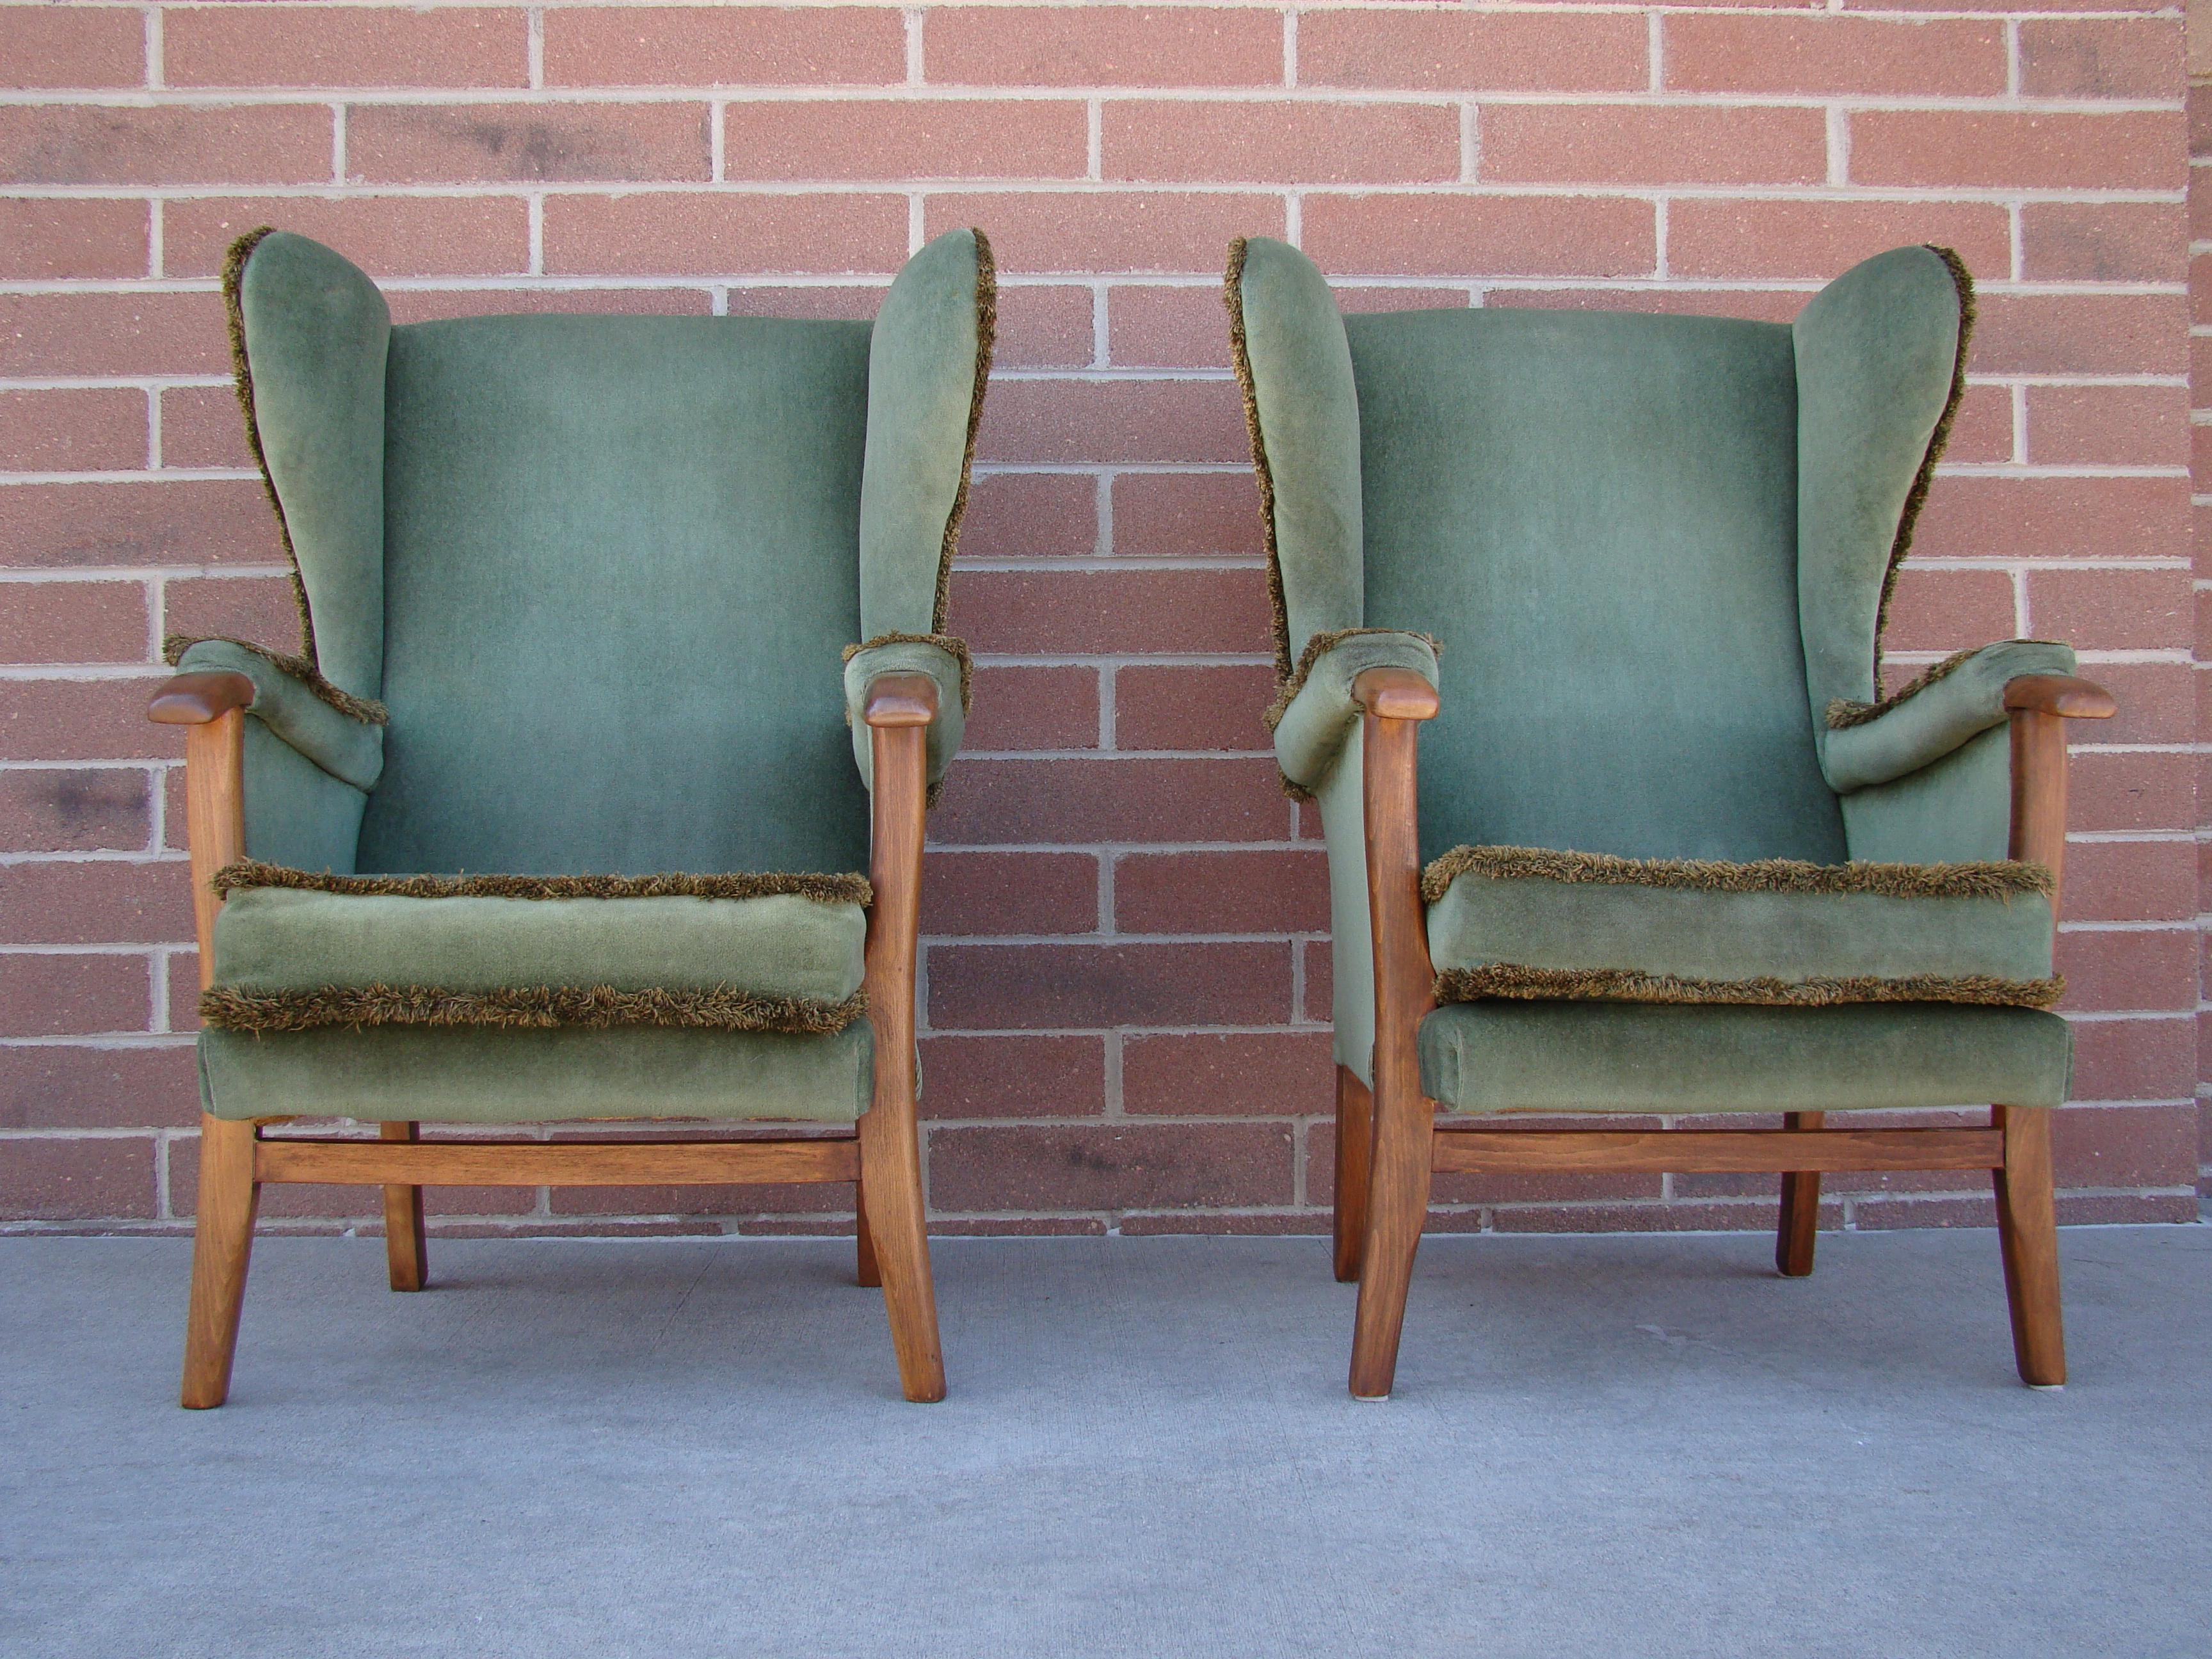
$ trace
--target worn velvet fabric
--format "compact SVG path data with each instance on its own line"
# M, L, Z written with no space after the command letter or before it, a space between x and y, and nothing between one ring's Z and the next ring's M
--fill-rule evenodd
M865 787L872 789L872 737L865 718L866 701L873 681L890 673L916 673L927 676L936 685L939 713L927 731L926 744L927 781L933 790L945 780L963 736L968 678L963 661L942 646L921 639L902 638L872 644L853 653L844 665L846 713L854 760Z
M1340 641L1316 657L1274 726L1275 750L1284 779L1302 790L1311 792L1328 776L1363 714L1352 699L1352 684L1360 674L1376 667L1397 667L1418 673L1432 685L1438 684L1437 653L1431 641L1418 635L1398 631L1363 631Z
M2063 644L2026 640L2001 642L1977 651L1948 672L1857 723L1836 727L1836 714L1852 706L1839 700L1832 705L1821 734L1821 765L1832 787L1845 795L1919 772L2008 718L2002 703L2005 686L2012 678L2036 675L2071 675L2076 665L2074 650Z

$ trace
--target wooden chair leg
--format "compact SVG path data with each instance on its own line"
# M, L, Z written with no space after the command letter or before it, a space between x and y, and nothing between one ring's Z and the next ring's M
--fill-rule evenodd
M868 1216L865 1178L854 1182L854 1199L856 1232L856 1282L866 1288L881 1287L883 1282Z
M1813 1272L1821 1183L1819 1170L1786 1172L1782 1175L1780 1210L1776 1252L1777 1270L1784 1276L1805 1276ZM1797 1112L1784 1114L1785 1130L1811 1130L1821 1127L1826 1114L1820 1112Z
M389 1282L393 1291L419 1291L427 1284L427 1247L422 1187L389 1183L383 1188ZM380 1127L383 1139L413 1142L419 1139L419 1125L410 1121L386 1121Z
M1349 1067L1336 1067L1336 1103L1334 1229L1335 1278L1340 1282L1356 1282L1359 1278L1365 1227L1369 1182L1372 1159L1373 1115L1371 1094L1364 1083Z
M1431 1186L1433 1116L1427 1102L1417 1088L1378 1091L1374 1101L1375 1134L1350 1377L1351 1393L1362 1400L1385 1400L1391 1391L1413 1263L1426 1217Z
M254 1175L255 1126L252 1122L223 1121L203 1115L194 1248L180 1401L188 1409L211 1409L225 1403L230 1382L258 1203L258 1185Z
M2066 1377L2051 1143L2051 1109L1998 1106L1992 1114L1992 1124L2003 1131L2005 1162L1994 1174L2001 1244L2018 1371L2024 1383L2039 1388L2062 1388Z
M918 1145L911 1097L907 1099L903 1114L881 1096L859 1122L860 1152L867 1192L866 1215L876 1252L903 1392L911 1402L933 1402L944 1399L945 1384L927 1237Z

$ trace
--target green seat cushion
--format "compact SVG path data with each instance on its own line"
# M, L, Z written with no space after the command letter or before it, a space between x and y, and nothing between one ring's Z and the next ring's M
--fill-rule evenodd
M1798 862L1643 861L1525 848L1465 848L1437 860L1425 876L1430 946L1442 1000L1462 1002L1483 997L1595 998L1648 1002L1796 1003L1939 1001L2048 1006L2061 988L2052 976L2052 918L2047 870L2020 863L1819 866Z
M2071 1030L2060 1016L2034 1009L1934 1004L1855 1005L1820 1008L1661 1006L1620 1003L1496 1000L1446 1005L1424 1020L1418 1044L1425 1092L1454 1112L1670 1113L1915 1109L1994 1103L2056 1107L2067 1098L2071 1073Z
M283 1115L482 1124L621 1118L786 1119L848 1123L867 1109L873 1080L871 1024L860 1018L832 1036L640 1027L524 1030L399 1025L259 1035L207 1029L198 1041L204 1110L219 1119L244 1120Z

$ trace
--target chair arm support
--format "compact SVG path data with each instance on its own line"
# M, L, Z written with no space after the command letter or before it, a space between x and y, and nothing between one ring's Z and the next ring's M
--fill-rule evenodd
M863 781L872 787L873 756L869 733L890 720L924 728L927 782L933 793L941 786L963 738L969 671L964 644L951 637L892 635L848 650L843 672L847 718L853 730L854 761ZM895 715L892 704L902 704L908 712Z
M244 720L254 696L254 684L242 674L219 672L179 673L164 684L151 702L148 715L156 723L185 726L186 823L201 985L204 989L211 982L214 967L214 924L222 901L212 884L216 872L245 856L244 795Z
M1352 683L1352 701L1366 714L1381 719L1419 721L1434 718L1440 710L1440 696L1435 685L1415 672L1400 667L1377 667L1363 672Z
M2118 702L2107 690L2094 682L2071 676L2039 674L2017 677L2006 683L2002 706L2009 712L2033 711L2069 719L2110 719L2117 714Z
M927 675L912 673L886 673L871 683L865 696L864 722L871 727L926 726L937 717L939 708L939 692L936 682Z
M1364 629L1316 637L1323 646L1284 687L1270 715L1278 764L1285 781L1297 791L1316 792L1326 784L1366 707L1355 692L1355 684L1376 674L1397 675L1389 684L1434 685L1437 672L1436 644L1423 635L1395 630ZM1410 691L1391 694L1401 703Z
M1437 713L1437 691L1418 675L1394 667L1363 672L1353 689L1364 714L1363 808L1376 998L1376 1046L1372 1061L1375 1099L1422 1097L1416 1041L1419 1022L1435 1006L1434 978L1419 884L1418 751L1419 724Z
M173 687L191 681L221 679L245 683L250 694L243 707L275 736L325 772L360 791L372 791L380 777L383 763L383 730L380 707L373 720L331 702L332 687L320 690L294 670L298 665L264 651L225 639L196 641L185 648ZM173 718L154 711L156 721ZM166 686L156 702L169 693Z
M2005 687L2004 703L2008 713L2011 763L2009 857L2046 866L2053 877L2052 912L2055 926L2060 909L2068 805L2066 719L2108 719L2117 712L2117 701L2100 685L2069 676L2028 676L2013 678Z
M152 722L167 725L198 726L214 721L230 710L250 708L256 695L253 683L243 674L228 671L179 672L164 683L149 702L148 714Z
M1881 702L1868 704L1839 701L1818 712L1820 761L1828 784L1843 795L1907 776L1940 761L1984 732L2004 723L2009 706L2008 688L2024 680L2055 679L2070 675L2075 662L2071 647L2051 641L2014 639L1954 656Z

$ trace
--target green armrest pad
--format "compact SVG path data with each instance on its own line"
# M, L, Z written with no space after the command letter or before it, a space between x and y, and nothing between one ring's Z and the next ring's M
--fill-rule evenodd
M234 672L252 681L256 694L248 711L291 748L334 777L363 792L373 790L383 773L383 726L346 714L265 653L228 640L202 640L189 645L177 662L181 672Z
M2064 643L2014 639L1950 658L1891 696L1872 705L1836 701L1828 705L1820 744L1821 766L1829 785L1842 794L1912 774L1951 753L1980 733L2008 720L2002 695L2009 679L2028 675L2071 675L2076 654Z
M1342 634L1312 659L1300 684L1295 678L1287 688L1291 693L1274 726L1275 751L1283 776L1303 791L1316 792L1328 780L1362 715L1352 696L1353 683L1361 673L1376 667L1401 667L1419 673L1432 685L1439 684L1435 642L1416 634L1376 629Z
M872 789L872 742L864 714L869 688L876 679L890 673L919 673L927 675L938 687L939 709L927 732L927 776L933 793L942 783L962 741L969 696L969 666L964 643L947 636L885 635L850 651L844 669L845 695L855 760L862 781Z

